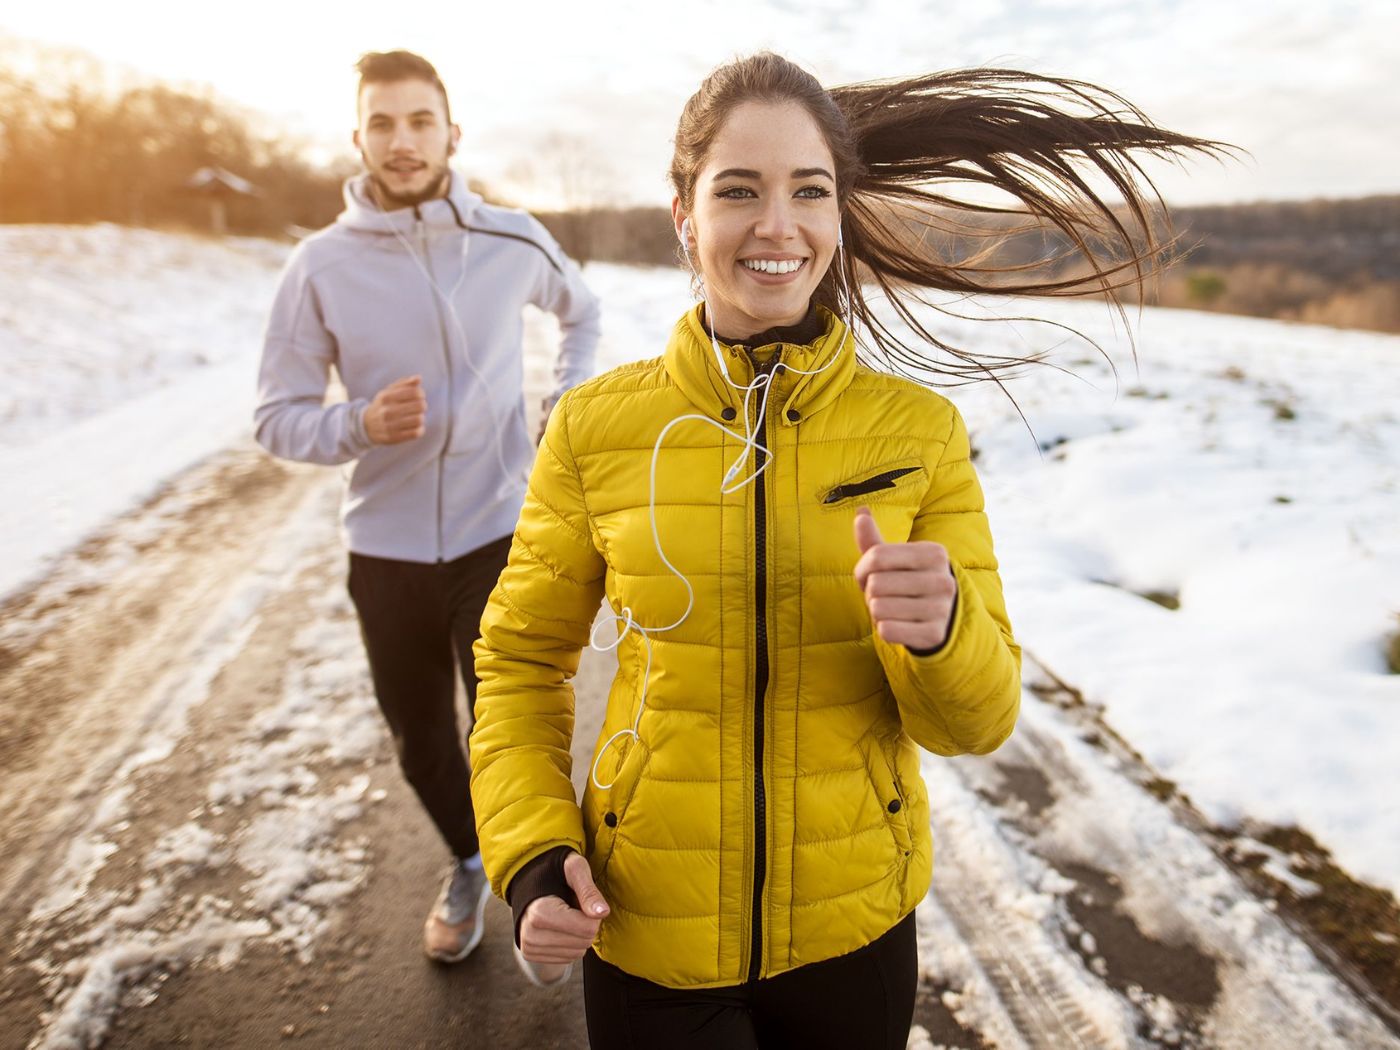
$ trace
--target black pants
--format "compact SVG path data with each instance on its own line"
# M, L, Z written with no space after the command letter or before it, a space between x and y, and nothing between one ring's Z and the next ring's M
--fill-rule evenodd
M592 1050L843 1050L905 1050L911 1024L917 983L917 949L914 917L912 913L876 941L847 955L807 965L769 979L723 988L692 990L669 989L629 974L599 959L591 949L583 958L583 973L588 1034Z
M472 652L485 606L507 559L512 537L505 537L449 562L430 564L392 560L350 553L349 592L356 607L378 702L390 729L402 771L453 854L461 859L474 855L479 849L469 789L469 773L455 707L455 683L459 667L470 707L474 707L477 686Z

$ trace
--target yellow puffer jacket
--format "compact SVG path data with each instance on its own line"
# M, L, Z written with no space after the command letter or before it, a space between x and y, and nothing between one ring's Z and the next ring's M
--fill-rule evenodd
M950 402L923 387L858 366L846 327L828 313L826 334L812 345L774 347L788 366L808 372L838 359L817 376L779 370L761 434L774 459L755 481L725 496L719 490L742 442L697 419L677 424L664 439L656 474L656 525L665 554L694 587L694 608L678 627L652 635L650 679L636 740L623 735L608 752L579 806L571 783L572 677L602 600L646 629L671 625L686 610L687 589L658 556L648 509L652 448L663 426L679 415L698 414L720 423L744 408L742 395L724 382L697 308L679 321L662 358L623 367L573 389L554 408L508 561L485 614L475 660L480 683L471 738L472 789L486 870L498 895L533 857L563 844L585 855L611 908L595 946L601 957L630 973L673 987L728 986L850 952L880 936L915 907L929 886L932 856L928 807L917 744L941 755L992 751L1011 734L1019 703L1019 650L1011 635L964 424ZM870 505L885 541L934 540L948 548L959 588L952 631L942 650L925 657L877 639L852 571L858 556L851 522L859 504ZM645 639L631 630L623 639L598 746L634 723L647 661ZM730 376L743 385L754 377L747 353L721 345Z

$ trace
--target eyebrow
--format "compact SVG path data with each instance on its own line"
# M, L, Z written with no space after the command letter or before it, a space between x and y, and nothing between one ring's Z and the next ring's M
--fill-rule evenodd
M718 172L714 177L715 181L726 178L739 178L755 180L762 180L759 172L751 169L729 168ZM834 182L834 177L823 168L816 167L794 169L790 177L797 179L807 178L815 176L822 176Z
M434 117L437 115L433 109L425 108L408 114L409 119L425 116ZM373 120L378 118L393 119L391 114L380 111L375 111L368 116L367 120Z

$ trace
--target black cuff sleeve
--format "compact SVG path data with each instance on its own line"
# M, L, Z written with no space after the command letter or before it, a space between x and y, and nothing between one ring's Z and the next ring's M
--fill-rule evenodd
M905 646L914 656L923 657L935 655L945 648L951 635L951 628L957 613L957 608L961 593L955 593L948 621L949 630L942 642L931 648L923 649Z
M574 850L567 846L558 846L532 859L521 868L506 888L506 898L512 910L515 942L518 948L520 940L520 927L527 907L536 899L547 896L558 896L573 908L578 908L578 902L565 877L564 862Z

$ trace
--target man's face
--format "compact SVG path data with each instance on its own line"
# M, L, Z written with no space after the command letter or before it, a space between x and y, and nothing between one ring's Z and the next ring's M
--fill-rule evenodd
M359 96L359 125L353 137L374 184L380 205L386 210L410 206L445 194L448 181L448 158L460 133L458 127L447 122L445 101L435 86L419 78L393 82L365 84Z

